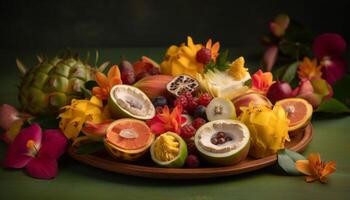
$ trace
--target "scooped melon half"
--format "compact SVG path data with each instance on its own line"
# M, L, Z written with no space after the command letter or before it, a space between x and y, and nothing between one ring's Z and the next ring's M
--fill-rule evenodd
M108 101L108 107L111 114L113 118L117 119L122 118L133 118L143 120L147 120L153 118L155 114L155 109L152 103L145 93L139 89L135 87L127 85L114 85L111 90Z
M225 119L220 120L216 120L205 124L198 129L195 135L195 145L198 151L203 158L208 162L214 165L222 166L231 165L238 163L246 158L248 154L250 145L250 134L249 130L242 122L235 120Z
M104 142L106 149L110 154L114 158L128 161L132 161L136 160L146 153L148 149L151 145L155 137L146 123L140 120L128 118L117 120L110 124L106 131L107 133L105 137Z

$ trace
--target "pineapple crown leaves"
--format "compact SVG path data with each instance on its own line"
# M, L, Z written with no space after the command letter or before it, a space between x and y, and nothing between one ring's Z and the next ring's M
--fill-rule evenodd
M224 71L229 68L229 64L228 59L229 52L230 51L226 50L222 53L220 53L217 59L216 64L212 59L205 67L205 72L209 71L207 70L212 70L216 69L220 71Z

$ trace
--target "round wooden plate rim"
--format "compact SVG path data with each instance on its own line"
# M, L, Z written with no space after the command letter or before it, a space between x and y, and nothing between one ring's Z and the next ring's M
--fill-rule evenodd
M149 166L145 166L127 163L120 162L102 158L94 155L86 154L80 155L75 153L77 149L74 147L70 147L68 150L69 155L74 159L81 162L91 166L99 168L105 170L128 175L146 177L152 178L175 179L184 179L205 178L214 177L225 176L243 173L256 170L273 164L278 160L276 155L269 156L264 158L253 160L249 160L249 165L244 164L240 163L235 165L222 167L189 168L162 168ZM301 152L307 147L307 145L311 142L313 134L313 128L310 123L306 128L303 136L301 140L296 144L289 148L294 151Z

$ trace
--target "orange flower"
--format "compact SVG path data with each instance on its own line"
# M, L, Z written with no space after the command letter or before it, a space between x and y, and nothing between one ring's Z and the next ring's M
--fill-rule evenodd
M210 49L211 51L211 58L215 61L219 54L220 44L219 42L214 43L214 45L212 45L212 41L213 40L209 39L206 44L206 48Z
M253 73L252 80L252 89L254 89L260 91L265 94L266 93L273 82L273 76L271 72L263 72L263 71L259 69L254 75Z
M321 70L321 65L317 66L317 61L318 60L314 59L312 61L307 57L306 56L301 64L300 64L298 72L299 78L301 79L305 78L310 80L313 78L321 78L322 73Z
M319 153L312 153L308 156L308 160L300 160L296 161L296 166L295 166L297 170L306 175L306 182L312 182L318 180L323 183L327 182L328 175L336 171L336 162L334 161L327 162L323 161L321 161Z
M121 75L119 69L117 65L115 65L111 67L108 72L108 76L106 78L106 75L101 72L96 72L96 81L99 86L100 87L93 87L92 92L92 94L100 99L104 100L108 99L109 93L111 89L114 85L122 84Z
M171 113L168 107L169 106L166 106L156 114L156 116L147 122L148 125L151 129L154 134L159 135L168 131L176 132L176 133L180 134L180 131L181 125L185 120L185 118L181 116L182 111L182 107L176 106Z

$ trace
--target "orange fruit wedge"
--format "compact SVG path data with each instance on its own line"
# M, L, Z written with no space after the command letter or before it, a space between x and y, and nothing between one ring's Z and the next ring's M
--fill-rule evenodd
M287 116L289 120L289 127L288 131L290 132L305 127L310 121L312 116L313 110L313 109L312 105L305 100L301 98L287 98L281 100L275 103L277 104L274 105L279 105L283 107L283 109L287 112Z

